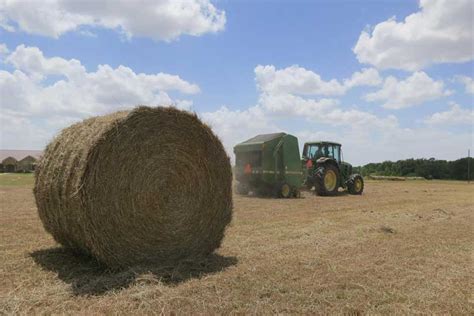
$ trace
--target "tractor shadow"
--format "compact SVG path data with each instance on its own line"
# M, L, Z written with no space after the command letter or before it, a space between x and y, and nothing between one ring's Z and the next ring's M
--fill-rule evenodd
M60 247L35 251L30 254L35 263L42 267L42 269L56 273L58 278L64 282L70 284L72 293L77 296L88 295L98 296L113 290L123 289L137 282L158 283L173 286L191 279L199 279L206 275L223 271L229 267L238 264L237 257L227 257L216 254L212 254L207 257L199 259L182 261L172 266L170 265L137 266L118 271L111 270L101 264L93 258L72 251L66 248Z
M301 191L303 192L307 192L305 193L308 194L312 196L324 198L329 198L345 196L351 195L350 194L347 190L339 188L339 189L334 195L320 196L316 193L314 188L310 190Z
M295 198L285 199L277 197L271 194L262 194L254 193L252 192L247 195L239 195L239 197L246 199L253 199L274 200L283 200L300 199L304 199L313 197L324 198L331 198L344 196L348 196L350 195L348 191L346 190L342 190L337 192L336 194L327 196L320 196L316 194L314 190L301 190L301 194L300 197Z
M338 191L335 195L329 196L323 196L328 198L335 197L347 196L351 195L347 190L342 190Z
M274 196L275 195L267 194L262 194L252 193L252 192L247 195L239 195L239 197L246 199L256 199L273 200L279 200L282 199Z

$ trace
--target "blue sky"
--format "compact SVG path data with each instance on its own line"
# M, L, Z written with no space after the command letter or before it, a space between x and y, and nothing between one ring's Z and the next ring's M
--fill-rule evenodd
M196 112L213 127L231 153L232 145L257 133L283 130L299 136L301 143L316 138L342 141L346 158L357 163L416 157L454 159L461 157L472 146L473 106L472 79L474 75L473 52L472 2L463 0L422 2L412 1L184 1L179 12L167 1L162 0L131 8L120 1L103 1L103 6L82 4L76 1L52 1L47 13L33 0L28 7L0 1L0 41L2 48L0 68L2 148L41 149L57 131L71 123L89 116L106 113L139 103L171 103ZM133 75L144 74L151 77L142 79L123 75L121 66L128 68ZM367 70L363 78L346 85L355 73ZM152 77L161 73L178 77L159 79ZM109 65L110 71L99 72L98 65ZM74 77L67 74L77 70L82 75ZM85 72L76 69L77 62L85 68ZM368 41L361 40L363 31L368 35ZM21 71L28 79L19 80ZM56 87L62 80L66 88ZM110 20L100 20L106 14Z

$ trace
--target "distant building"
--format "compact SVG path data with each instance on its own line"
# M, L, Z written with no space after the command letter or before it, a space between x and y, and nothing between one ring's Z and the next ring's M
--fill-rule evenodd
M3 172L16 172L16 169L18 161L13 157L9 156L4 159L1 161Z
M34 171L36 166L37 160L36 158L30 155L27 156L19 161L18 160L17 167L17 171L22 172L29 172Z
M5 172L9 173L16 172L34 172L37 162L42 155L42 151L36 150L0 150L0 172Z

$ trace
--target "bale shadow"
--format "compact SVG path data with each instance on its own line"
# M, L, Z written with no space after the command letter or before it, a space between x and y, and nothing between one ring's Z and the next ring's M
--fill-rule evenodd
M316 197L327 198L331 198L343 196L347 196L350 195L348 191L346 190L341 190L337 191L334 195L331 195L321 196L316 193L314 189L310 189L312 190L306 190L301 192L305 192L312 196Z
M200 278L208 274L216 273L224 270L238 263L237 258L232 256L227 257L216 254L212 254L207 257L193 260L185 260L173 265L136 266L124 270L118 271L111 270L106 267L93 258L75 252L66 248L59 247L35 251L29 254L33 260L45 270L55 272L60 280L71 285L71 289L74 295L92 295L96 296L104 294L110 291L125 288L137 281L161 282L167 285L176 285L187 280L194 278ZM150 275L153 277L147 278L140 277Z

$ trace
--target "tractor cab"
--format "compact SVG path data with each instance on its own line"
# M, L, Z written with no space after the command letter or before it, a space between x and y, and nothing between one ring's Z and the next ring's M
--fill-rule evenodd
M321 158L329 158L334 159L337 163L341 163L341 144L332 142L319 141L321 142L317 142L305 143L303 150L302 159L307 161L308 160L315 162Z
M363 190L363 180L361 176L352 174L352 165L346 162L343 162L341 144L333 142L322 141L310 142L304 144L302 156L302 166L304 171L305 181L305 186L309 189L315 188L316 192L320 195L335 195L340 187L347 190L351 193L356 194L361 194Z

